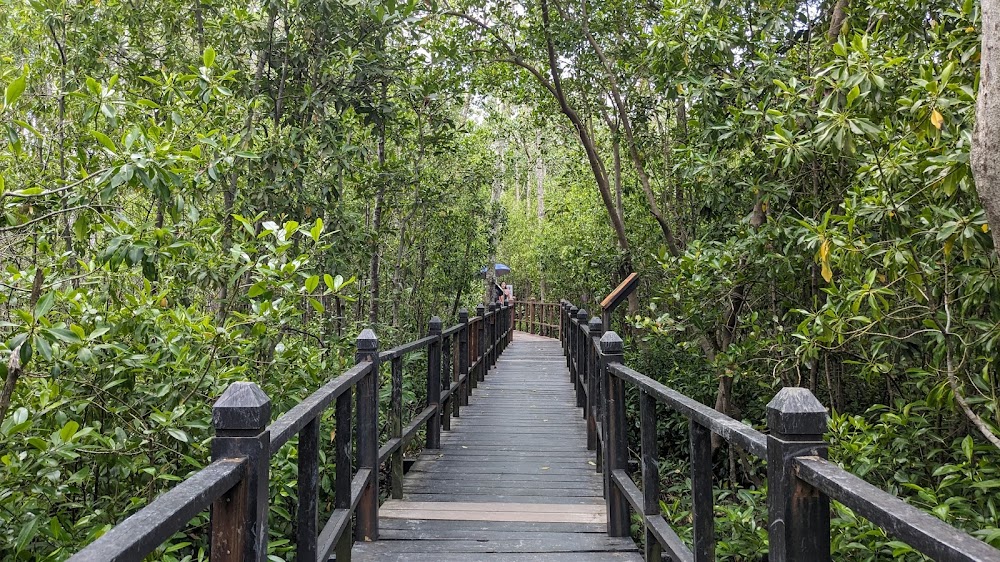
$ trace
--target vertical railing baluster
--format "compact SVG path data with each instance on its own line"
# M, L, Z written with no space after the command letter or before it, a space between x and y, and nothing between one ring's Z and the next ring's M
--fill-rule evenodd
M487 370L491 369L495 366L496 354L497 326L497 311L498 305L495 303L490 303L489 308L488 331L489 335L488 348L489 349L488 353Z
M612 536L627 536L629 532L629 506L622 491L612 479L613 470L627 470L627 458L628 452L625 413L625 394L623 381L609 372L608 365L615 363L622 364L624 360L622 339L613 331L606 331L601 339L602 363L601 373L605 386L607 425L605 429L606 448L605 455L605 481L607 500L608 534Z
M586 408L586 395L585 388L587 373L587 344L589 337L589 314L584 308L577 312L578 328L576 331L577 345L576 364L577 362L577 374L575 378L576 398L577 407L582 408L582 415L585 420L587 415Z
M334 509L351 509L351 484L353 476L352 462L353 458L352 419L352 411L353 389L349 388L337 397L335 411L335 488ZM351 517L348 517L348 524L337 543L335 550L337 562L351 559L352 539Z
M825 562L830 561L830 506L828 497L797 477L794 468L794 457L811 456L827 457L828 445L822 438L827 428L827 411L807 388L785 387L767 405L768 438L767 451L769 558L772 562L790 562L802 560Z
M426 406L436 406L436 412L428 418L426 434L426 449L440 449L441 416L442 418L441 397L441 342L442 322L439 317L434 316L429 320L428 335L437 337L428 346L427 381L426 385L427 391Z
M370 329L364 329L358 337L356 343L357 348L355 358L357 363L368 361L372 363L371 371L357 383L358 453L358 467L371 470L369 479L363 490L357 507L356 518L357 525L356 540L368 542L377 541L379 532L378 521L379 495L378 428L378 393L379 371L378 340L375 333Z
M659 496L658 447L656 433L656 402L655 397L640 389L640 422L641 444L641 459L643 503L643 511L645 516L655 516L660 515ZM646 562L661 562L662 548L652 531L644 523L644 552Z
M459 322L463 325L459 332L459 349L458 351L459 361L458 365L459 375L466 377L462 386L462 406L468 405L472 392L472 381L474 377L469 371L470 357L470 338L469 315L468 310L464 307L459 310Z
M450 337L442 337L440 350L441 356L441 363L440 384L439 388L442 396L446 396L445 392L450 388L451 377L449 375L451 349L450 342ZM456 396L452 394L447 394L447 398L442 401L441 408L441 427L443 431L451 431L451 418Z
M317 507L319 472L319 416L307 423L298 434L297 491L296 560L315 560L317 556L318 522Z
M390 426L391 438L400 439L402 435L402 391L403 369L403 356L396 356L391 361ZM402 499L403 493L403 480L404 472L402 443L392 454L390 462L391 478L391 497L395 499Z
M715 560L713 477L711 431L694 420L689 420L690 446L690 459L692 502L693 536L693 553L695 562L707 562Z
M242 481L213 503L210 522L211 544L211 559L215 562L244 561L263 562L267 556L268 530L269 431L265 428L270 420L270 399L256 384L249 382L231 383L213 406L212 420L215 432L211 447L212 460L246 457L247 469Z

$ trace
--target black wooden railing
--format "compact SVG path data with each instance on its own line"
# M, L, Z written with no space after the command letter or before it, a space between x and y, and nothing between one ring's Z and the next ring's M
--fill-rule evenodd
M367 328L357 338L356 365L342 373L270 424L270 400L255 383L233 382L213 406L212 462L106 533L69 560L77 562L135 561L146 557L205 509L210 509L210 553L212 561L263 561L267 559L270 458L294 436L298 435L297 520L295 527L296 560L326 561L335 552L337 561L350 561L352 540L372 541L378 539L379 473L381 464L388 463L391 497L402 497L403 451L421 428L426 425L426 448L439 448L442 429L449 429L451 415L460 416L460 408L512 338L512 307L493 304L487 309L480 304L473 319L462 309L458 324L444 330L438 317L430 319L428 336L380 353L376 334ZM427 394L425 407L404 429L402 417L403 356L427 348ZM333 512L321 529L318 523L320 473L331 468L320 463L320 422L323 412L335 403ZM389 411L389 432L380 448L378 432L378 391L380 363L391 363L391 389ZM356 436L357 452L352 451L352 436Z
M600 318L589 318L588 313L563 300L561 306L560 337L588 429L588 446L597 452L597 470L604 473L608 532L612 536L629 536L630 510L639 516L645 536L645 560L658 562L665 553L675 562L687 561L704 562L715 560L714 511L712 472L712 434L767 462L767 485L769 558L771 562L830 561L830 499L838 501L927 556L940 561L1000 561L1000 551L910 505L826 460L829 445L822 439L827 427L827 411L807 388L783 388L767 405L768 436L624 366L622 339L613 331L605 332ZM693 532L693 550L686 546L660 513L655 404L659 403L689 419L690 458ZM625 385L637 387L639 399L641 489L633 480L629 470L625 407Z

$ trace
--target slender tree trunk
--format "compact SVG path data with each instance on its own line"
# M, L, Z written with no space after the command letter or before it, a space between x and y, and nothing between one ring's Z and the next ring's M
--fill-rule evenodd
M544 183L546 172L545 163L542 154L542 145L540 132L536 130L535 141L536 154L535 167L536 203L536 215L540 220L544 217L545 210L544 199Z

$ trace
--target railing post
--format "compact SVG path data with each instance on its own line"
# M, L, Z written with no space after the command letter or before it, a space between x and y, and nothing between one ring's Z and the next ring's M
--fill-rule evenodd
M830 511L829 498L808 484L798 479L794 470L794 458L800 456L814 456L827 457L828 445L822 438L827 428L827 411L807 388L785 387L767 404L767 419L769 430L767 449L769 559L774 562L790 562L802 560L825 562L830 560Z
M512 340L515 317L515 304L508 305L508 309L505 318L505 325L506 329L505 336L504 349L506 349L510 344Z
M486 366L485 351L487 343L487 327L486 308L483 304L479 304L476 309L477 315L481 318L478 324L477 351L477 357L479 361L477 368L477 381L481 382L485 380Z
M474 378L473 374L469 372L469 314L467 309L463 307L459 311L459 322L463 325L459 332L459 377L465 377L464 383L461 383L461 405L466 406L472 393L472 382Z
M267 557L268 534L269 433L266 427L270 419L270 399L256 384L251 382L236 382L231 384L213 406L212 420L216 433L212 441L212 460L243 457L247 458L247 468L243 479L227 493L213 503L211 511L211 560L216 561L243 561L264 562Z
M378 399L379 365L378 340L376 334L370 329L364 329L356 340L356 363L371 362L371 371L357 383L357 440L359 468L370 469L369 479L363 490L358 504L356 516L356 540L366 542L377 541L379 533L378 520L379 496L378 427Z
M564 355L568 355L569 351L569 339L568 341L569 333L569 302L562 302L560 309L560 336L563 349Z
M605 459L605 483L607 498L608 535L613 536L629 536L629 507L623 492L613 480L612 475L614 470L627 470L627 435L625 425L625 394L623 381L609 372L607 365L624 362L622 339L613 330L604 333L600 341L602 354L601 365L601 376L605 385L605 398L606 424L604 428L606 444Z
M597 424L599 405L598 364L597 355L600 338L603 334L603 324L600 317L595 316L588 321L588 338L586 342L587 381L587 401L586 405L587 437L588 450L596 450L598 459L597 467L601 466L601 455L598 441Z
M441 343L442 321L438 316L433 316L430 320L428 326L428 336L436 336L435 340L428 345L427 366L427 396L426 401L428 407L433 406L437 408L436 412L428 418L426 433L426 449L440 449L440 439L442 410L440 401L441 395Z

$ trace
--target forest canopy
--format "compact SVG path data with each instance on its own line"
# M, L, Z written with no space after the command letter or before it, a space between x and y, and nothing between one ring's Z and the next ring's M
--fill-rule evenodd
M208 461L211 405L231 381L250 380L264 388L279 415L353 361L353 337L370 326L386 347L425 333L432 314L452 321L485 298L481 267L499 261L509 265L517 299L568 300L590 309L630 272L639 273L640 287L612 328L625 336L628 360L652 377L753 426L763 427L765 403L783 386L808 386L830 410L831 457L853 473L1000 547L996 500L1000 482L1000 389L992 356L1000 331L1000 274L989 218L978 195L972 164L983 25L980 3L931 0L698 2L322 0L280 2L0 0L0 473L0 560L64 559ZM720 559L744 560L767 549L761 467L724 445L716 451ZM665 415L660 424L664 511L690 540L681 422ZM834 545L843 560L920 557L836 503ZM275 560L292 559L294 446L273 459L270 553ZM203 559L207 521L203 516L158 551L158 560ZM408 409L422 407L420 365L410 365L403 392Z

